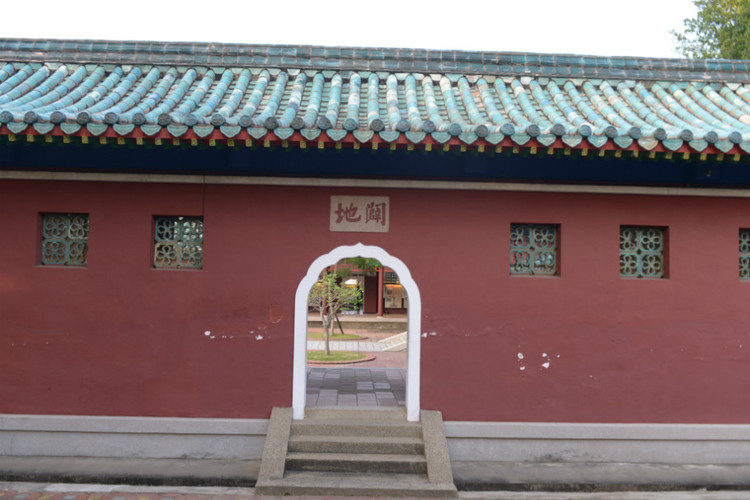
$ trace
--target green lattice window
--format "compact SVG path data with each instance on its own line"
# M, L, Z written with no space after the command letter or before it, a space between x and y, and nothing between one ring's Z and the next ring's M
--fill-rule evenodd
M558 241L559 225L525 224L511 224L510 241L510 275L533 275L549 276L557 274L558 264Z
M41 261L42 265L59 266L75 266L79 267L87 265L89 222L89 214L44 213L42 217L42 256Z
M665 278L664 254L666 229L661 227L627 226L620 226L620 276L638 278Z
M746 279L750 280L750 229L739 229L739 273L740 279Z
M154 268L177 269L181 268L192 269L201 269L203 262L203 242L204 232L203 219L199 217L155 217L154 246Z

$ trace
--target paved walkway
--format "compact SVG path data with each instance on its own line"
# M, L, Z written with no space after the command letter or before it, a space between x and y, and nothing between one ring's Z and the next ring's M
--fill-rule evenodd
M330 341L329 344L331 350L339 351L370 352L380 351L384 348L382 343L370 341L353 341L337 340L335 341ZM323 350L325 347L325 340L307 340L307 350Z
M295 498L307 500L346 500L352 497L322 497L318 496L274 497L256 495L253 488L193 487L164 487L88 484L60 484L0 482L0 500L259 500L273 498ZM505 491L493 492L459 492L459 498L475 500L713 500L750 500L750 491L712 491L699 490L693 491L647 492L520 492Z
M350 367L342 368L320 367L307 367L307 406L313 407L352 406L371 407L404 406L405 400L406 370L397 368L360 368Z

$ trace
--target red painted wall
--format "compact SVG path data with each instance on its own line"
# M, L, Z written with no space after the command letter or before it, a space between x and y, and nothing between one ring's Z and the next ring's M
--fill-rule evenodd
M408 266L422 294L423 316L421 407L442 410L446 420L616 422L750 423L750 283L738 280L738 228L750 226L750 200L644 196L235 186L32 181L0 181L0 210L5 224L0 247L0 413L182 416L187 417L269 417L271 407L291 405L294 291L313 260L337 246L359 242L381 246ZM151 269L153 215L205 216L204 269L198 272ZM85 269L38 266L39 212L85 212L90 214L89 263ZM561 232L560 277L509 277L509 228L514 223L559 223ZM620 279L618 262L620 224L668 226L668 280ZM328 230L330 195L390 195L390 233L333 233Z

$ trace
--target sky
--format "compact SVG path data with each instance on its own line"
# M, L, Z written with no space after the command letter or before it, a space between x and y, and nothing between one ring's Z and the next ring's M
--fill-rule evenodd
M695 16L696 10L691 0L440 0L361 0L339 1L317 0L223 0L54 0L15 1L4 0L1 11L4 20L0 35L4 38L38 38L174 41L414 48L580 54L614 56L677 57L670 29L681 29L683 20Z

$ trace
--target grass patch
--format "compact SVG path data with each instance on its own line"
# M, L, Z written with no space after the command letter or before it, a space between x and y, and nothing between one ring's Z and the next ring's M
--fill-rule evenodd
M339 361L355 361L363 359L367 357L367 355L361 353L345 351L331 351L331 354L327 356L324 351L311 350L307 352L307 360L314 361L332 362Z
M330 340L357 340L362 338L362 336L355 334L331 334L329 337ZM324 340L324 333L308 333L308 339L313 340Z

